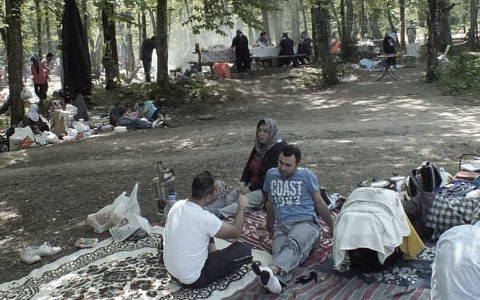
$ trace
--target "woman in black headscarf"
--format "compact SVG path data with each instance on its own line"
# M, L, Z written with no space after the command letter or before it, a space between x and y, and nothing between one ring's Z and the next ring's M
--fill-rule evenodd
M208 206L207 209L218 216L222 218L236 215L237 209L236 199L240 193L244 194L248 201L247 209L251 209L257 207L261 207L265 201L264 195L262 190L266 173L270 168L277 167L279 154L281 150L286 143L282 138L280 131L275 121L270 118L263 118L257 123L256 130L255 144L244 168L239 186L229 193L226 197L222 197L222 190L217 201Z

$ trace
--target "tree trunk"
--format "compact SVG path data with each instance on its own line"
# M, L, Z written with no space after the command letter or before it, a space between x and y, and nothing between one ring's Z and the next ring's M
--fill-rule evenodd
M83 17L83 21L85 32L87 39L87 41L88 41L92 40L90 38L90 24L88 14L87 4L86 0L82 0L82 5ZM90 54L89 47L89 43L87 42L86 46L87 48L87 50Z
M148 10L151 20L152 24L152 30L155 34L156 27L157 29L155 16L154 14L154 10L150 8ZM168 25L168 19L167 20L167 27ZM168 16L166 17L168 18Z
M440 0L438 5L439 13L439 33L436 45L440 51L444 51L447 45L452 45L452 38L449 17L450 11L455 4L451 5L449 4L449 0Z
M269 21L268 11L266 9L262 9L262 19L263 31L268 32L266 33L270 34Z
M107 37L111 37L112 58L111 56L112 63L115 67L113 71L113 78L117 78L119 74L118 52L117 45L116 34L116 30L114 18L115 14L114 3L109 0L106 0L103 8L102 9L102 19L103 33L104 41L106 41Z
M142 12L141 17L141 33L142 41L143 41L147 38L146 21L146 17L144 13L145 12Z
M308 35L309 35L308 32L309 32L308 27L307 21L306 12L305 6L303 0L300 0L301 9L302 13L303 20L304 30L307 34Z
M52 38L50 29L49 12L48 1L46 0L43 1L44 6L45 22L45 29L47 40L47 52L54 52L54 50L52 44Z
M299 10L297 0L293 0L290 2L292 15L291 14L292 19L291 28L292 32L292 36L291 37L295 42L299 42L300 40L300 29L299 14Z
M354 53L354 42L352 38L353 11L352 0L341 0L341 16L342 20L341 51L341 55L344 60L350 60Z
M157 65L157 83L163 83L168 81L168 32L167 34L168 27L167 4L167 0L157 0L157 18L156 41Z
M37 48L38 56L40 60L41 60L43 56L42 41L42 14L40 4L40 0L35 0L36 22L36 30Z
M24 112L24 103L20 96L23 86L22 78L23 64L23 50L21 30L21 10L22 0L5 0L6 16L6 21L8 26L7 33L7 59L9 78L8 76L9 86L9 93L12 105L11 106L11 125L15 125L23 120Z
M426 83L433 83L437 78L437 70L438 66L436 40L438 35L439 27L439 9L438 0L428 0L428 16L427 20L428 32L427 55Z
M2 26L0 28L0 34L6 50L7 47L7 32L6 27ZM5 14L3 10L3 6L0 6L0 22L2 23L6 23Z
M401 45L401 49L406 49L405 36L405 29L406 31L405 22L405 0L399 0L400 16L400 35Z
M377 25L380 21L382 13L382 10L378 8L373 8L372 13L369 18L370 20L369 25L371 35L373 39L378 39L382 38L383 34L380 29Z
M339 18L338 17L337 10L335 6L335 2L333 1L331 1L331 9L334 17L337 24L338 31L336 35L336 37L339 41L342 34L341 35L342 30L342 24Z
M392 1L388 1L387 4L387 10L386 8L387 18L390 30L392 31L396 30L395 25L393 21L392 12L394 8L393 2Z
M468 41L469 47L471 51L476 51L477 49L477 39L478 27L477 23L478 15L478 0L470 0L470 29L468 35Z
M271 29L270 27L271 32L267 32L270 37L270 40L274 43L278 44L278 42L283 32L283 11L275 11L271 13L272 24Z
M313 53L314 51L313 61L315 64L319 62L319 54L320 52L318 38L319 34L318 31L320 27L319 22L320 22L319 17L319 8L316 6L312 6L310 11L311 13L312 31Z
M140 53L141 47L142 44L145 39L143 35L142 34L142 27L141 16L139 12L137 15L137 19L138 37L139 35L138 42L138 57L140 57Z
M126 43L126 66L127 74L132 73L135 67L135 60L133 48L133 41L130 22L127 22L126 25L127 30ZM127 15L131 17L131 12L127 12Z
M360 35L362 40L364 40L367 32L367 24L365 14L365 0L360 0L359 23L360 21Z
M317 33L316 38L314 42L318 45L317 47L319 51L319 59L322 70L322 81L324 85L329 86L335 84L339 82L337 75L337 70L336 65L330 52L330 14L328 9L330 6L330 0L318 0L316 4L319 7L314 10L318 13L318 17L316 19L316 23L311 26L316 28L313 30Z

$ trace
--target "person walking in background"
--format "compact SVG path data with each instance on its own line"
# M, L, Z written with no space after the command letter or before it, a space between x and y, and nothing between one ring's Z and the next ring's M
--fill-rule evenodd
M37 54L31 55L31 72L33 76L34 89L35 93L39 98L39 102L41 105L47 97L48 85L48 77L49 69L46 63L40 62Z
M142 44L141 46L140 53L140 60L142 60L145 74L145 81L147 82L151 82L151 78L150 74L151 68L153 49L157 48L156 47L155 36L153 36L149 39L145 39Z
M231 48L235 48L236 60L236 66L239 73L245 72L250 70L250 53L248 47L248 40L246 36L244 36L241 30L236 30L236 36L233 38Z

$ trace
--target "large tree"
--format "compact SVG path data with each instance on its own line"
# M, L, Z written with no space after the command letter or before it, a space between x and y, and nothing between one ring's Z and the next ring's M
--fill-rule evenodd
M477 43L478 23L478 0L470 0L470 29L468 33L468 41L469 47L471 51L475 51L477 48Z
M164 82L168 80L168 23L167 4L167 0L157 0L157 19L156 38L157 68L157 82L159 83Z
M23 62L23 50L21 24L21 10L22 0L5 0L6 14L6 19L8 27L7 32L7 54L9 77L9 93L11 101L11 125L15 125L23 120L24 112L24 103L20 96L23 86L22 78Z
M427 63L426 82L430 83L436 80L438 75L437 74L438 63L437 56L437 41L439 29L439 0L428 0L428 16L427 20L428 30L427 55Z
M319 50L319 59L322 70L322 83L328 86L329 85L337 84L339 82L337 74L337 66L330 52L330 16L329 9L331 0L317 0L312 10L312 20L316 23L312 23L312 27L315 34L315 38L314 42L317 46L314 48Z

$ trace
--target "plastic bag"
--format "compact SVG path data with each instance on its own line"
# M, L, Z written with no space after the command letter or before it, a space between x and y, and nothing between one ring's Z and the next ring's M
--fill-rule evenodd
M16 127L13 135L9 137L10 149L12 151L14 150L25 149L20 146L27 147L28 147L32 145L34 140L34 136L33 132L30 127L28 127L28 126L24 128L20 127ZM22 144L22 141L27 137L29 137L29 140L25 140Z
M87 217L87 224L93 228L95 232L99 233L103 232L119 223L123 219L130 213L132 213L140 215L140 207L137 200L138 182L134 187L129 197L127 196L125 191L118 196L113 203L106 206L101 209L97 212L93 214L89 214Z
M47 139L48 143L53 143L51 144L57 143L59 139L57 135L55 133L51 132L46 132L47 134Z
M42 132L42 133L35 135L35 142L40 145L45 145L49 143L47 139L48 135L48 132Z

